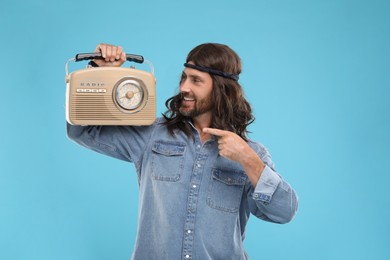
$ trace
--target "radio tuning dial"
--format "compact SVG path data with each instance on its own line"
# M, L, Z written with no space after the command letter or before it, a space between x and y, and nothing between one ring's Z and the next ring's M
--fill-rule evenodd
M118 85L115 92L115 99L117 104L122 108L129 111L134 110L140 107L143 102L144 98L144 92L143 88L138 81L132 80L125 80Z

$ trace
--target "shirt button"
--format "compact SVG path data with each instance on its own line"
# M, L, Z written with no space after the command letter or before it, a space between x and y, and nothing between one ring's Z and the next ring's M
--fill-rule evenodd
M187 233L190 234L191 232L191 230L188 230Z
M187 258L187 259L191 257L188 255L186 255L185 258Z
M197 145L198 150L201 146L199 145Z
M197 164L197 167L200 168L202 166L199 164Z
M198 186L194 185L191 187L195 188Z

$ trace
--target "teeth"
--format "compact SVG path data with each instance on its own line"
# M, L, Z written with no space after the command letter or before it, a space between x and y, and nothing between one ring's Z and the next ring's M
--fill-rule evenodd
M192 98L184 97L184 100L189 101L193 101L195 99Z

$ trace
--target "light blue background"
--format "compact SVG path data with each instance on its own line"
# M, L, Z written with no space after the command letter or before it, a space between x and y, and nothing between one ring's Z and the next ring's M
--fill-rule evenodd
M388 161L390 141L389 85L390 51L390 1L320 0L196 1L66 1L30 0L21 2L5 0L0 10L0 80L0 259L130 259L136 233L138 189L133 165L100 155L78 146L66 138L64 102L65 98L64 63L77 53L93 51L97 43L104 42L122 45L127 52L141 54L154 63L157 77L158 113L165 111L164 101L176 92L185 56L195 45L205 42L219 42L228 44L242 57L244 69L240 80L254 109L257 120L251 127L251 137L268 147L279 171L297 190L300 200L300 209L294 221L286 225L271 224L251 218L247 228L246 248L252 259L317 259L389 259L390 196L388 190L390 169ZM74 70L82 66L72 63L70 69Z

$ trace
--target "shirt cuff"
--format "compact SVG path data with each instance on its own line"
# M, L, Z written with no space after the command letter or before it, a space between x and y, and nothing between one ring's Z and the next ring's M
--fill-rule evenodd
M273 194L281 181L281 179L278 174L273 171L270 167L266 165L256 186L252 196L254 200L263 201L261 202L269 203L271 200Z

